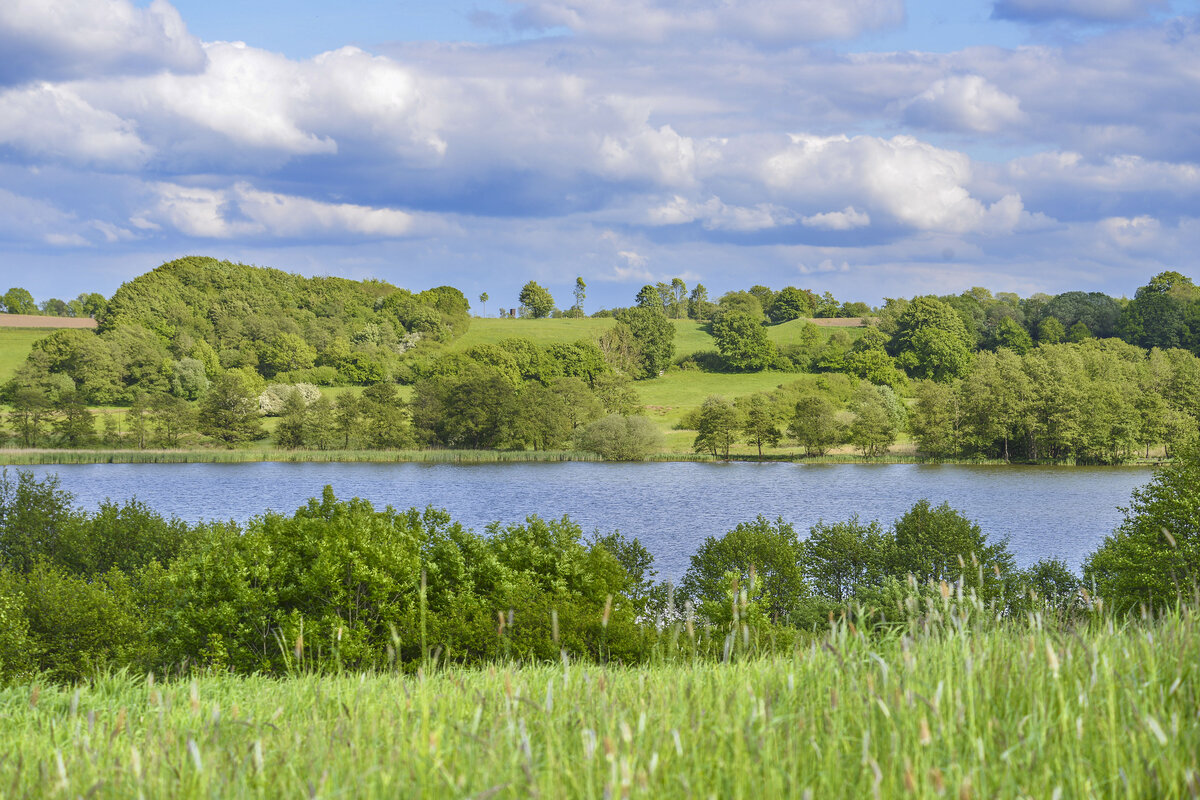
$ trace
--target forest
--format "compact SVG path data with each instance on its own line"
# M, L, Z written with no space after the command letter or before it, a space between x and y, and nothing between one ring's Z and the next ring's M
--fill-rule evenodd
M521 291L518 316L537 323L522 334L469 340L471 304L459 290L443 286L415 293L382 282L308 277L203 258L185 258L162 266L124 285L107 302L90 301L98 330L62 329L38 340L0 393L8 409L0 435L20 448L237 448L256 442L305 451L427 449L591 452L607 459L633 460L660 455L672 431L691 432L690 450L714 458L779 453L788 457L821 457L850 449L864 458L881 457L901 443L913 459L989 460L1102 464L1166 457L1196 437L1200 406L1200 289L1179 272L1157 274L1129 300L1078 291L1025 298L978 288L956 295L889 299L878 309L793 287L731 291L712 301L702 284L689 289L681 279L642 287L631 306L584 314L586 282L577 278L573 306L562 312L548 291L531 280ZM654 384L703 375L719 377L722 392L689 406L672 403L674 417L656 420L643 398ZM586 316L597 324L572 341L542 334ZM754 391L748 376L777 376L774 389ZM851 326L821 327L832 319Z

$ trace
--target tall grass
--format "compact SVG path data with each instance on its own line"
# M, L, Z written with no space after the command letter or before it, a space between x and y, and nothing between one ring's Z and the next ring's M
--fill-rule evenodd
M846 622L808 645L783 653L736 653L725 662L677 655L640 669L570 663L464 669L449 665L417 673L238 678L217 674L165 682L129 675L110 675L78 688L22 684L0 691L0 792L7 796L170 797L490 797L975 798L1195 797L1200 790L1200 621L1190 609L1124 627L1102 619L1075 629L1050 628L1035 616L1023 625L987 623L981 610L949 601L903 627L867 637Z

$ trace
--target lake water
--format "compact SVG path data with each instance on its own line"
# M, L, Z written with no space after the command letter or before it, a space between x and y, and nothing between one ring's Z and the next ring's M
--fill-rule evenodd
M1003 466L744 463L627 463L467 464L301 464L279 463L145 465L77 465L22 468L41 476L55 472L80 505L91 509L104 499L137 498L161 513L192 521L213 519L245 521L267 509L290 513L329 484L340 498L363 497L380 507L390 504L398 508L434 506L447 509L456 520L479 531L490 521L517 522L534 513L552 519L568 515L588 532L617 530L640 539L653 554L661 577L680 578L699 543L759 514L792 522L803 535L817 520L840 521L857 512L861 518L889 524L920 500L945 501L979 524L990 537L1008 536L1018 563L1025 566L1043 557L1060 557L1075 568L1123 518L1118 508L1129 504L1131 490L1152 477L1148 468Z

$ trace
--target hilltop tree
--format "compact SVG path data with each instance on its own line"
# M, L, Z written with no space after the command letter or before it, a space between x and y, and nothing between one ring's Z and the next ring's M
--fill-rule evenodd
M577 276L573 293L575 302L573 308L582 315L587 286L582 277Z
M27 290L19 287L9 288L0 300L6 313L15 314L38 314L38 309L33 297Z
M774 360L776 352L774 343L770 340L764 327L750 314L740 311L722 311L712 323L712 330L718 349L726 363L733 369L755 371L767 368Z
M521 307L522 315L528 317L536 319L548 317L554 309L555 303L553 298L549 291L534 281L528 281L521 290L518 297Z

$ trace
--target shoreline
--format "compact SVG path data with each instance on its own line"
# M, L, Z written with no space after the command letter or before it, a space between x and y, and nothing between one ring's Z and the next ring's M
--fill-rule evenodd
M595 454L577 451L419 450L370 451L366 450L297 450L293 451L186 449L169 450L35 449L0 449L0 467L91 464L257 463L266 462L295 463L451 463L456 464L589 462L610 464ZM721 459L704 454L666 452L653 455L639 463L777 463L814 464L1009 466L1083 466L1152 467L1169 462L1163 459L1137 459L1119 464L1099 465L1046 461L1037 462L969 459L928 459L906 454L865 457L848 454L835 454L810 457L791 454L770 455L740 454Z

